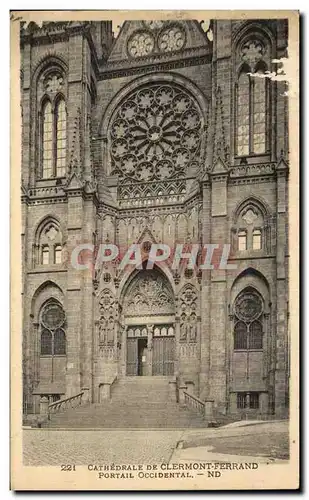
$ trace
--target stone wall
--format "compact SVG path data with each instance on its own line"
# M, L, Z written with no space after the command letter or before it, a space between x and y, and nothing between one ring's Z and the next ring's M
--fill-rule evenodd
M198 295L198 333L194 344L180 343L181 314L176 311L176 373L200 397L214 399L217 410L237 412L235 394L244 391L262 391L263 411L286 412L288 384L287 371L288 342L287 337L288 270L287 259L287 107L283 83L270 82L270 119L272 124L268 151L259 157L237 158L235 154L235 86L237 82L236 55L240 42L251 32L268 40L272 59L283 57L286 52L286 25L284 21L243 22L225 21L213 22L213 44L194 21L187 29L188 51L137 61L123 56L126 40L117 40L118 46L109 62L105 52L111 43L110 25L105 25L106 44L101 52L98 30L93 33L87 23L28 27L21 37L23 134L22 145L22 222L25 392L30 402L33 383L37 383L44 363L44 377L48 380L49 360L39 356L39 301L46 285L51 297L60 297L66 313L67 354L60 362L59 376L66 386L66 396L74 395L84 388L89 389L93 402L100 399L100 386L124 370L119 345L124 342L121 305L118 288L120 279L114 268L104 268L96 272L75 270L65 260L61 265L46 268L33 262L38 228L45 217L58 220L68 258L76 243L112 242L124 249L133 242L232 244L234 269L213 269L187 276L175 273L169 263L167 275L178 302L183 286L194 285ZM197 102L203 118L201 163L196 167L190 167L185 175L161 203L159 193L148 195L146 186L139 196L119 197L120 190L127 189L117 176L110 176L109 123L127 93L142 85L164 80L187 91ZM67 116L67 173L63 179L40 179L40 109L42 94L41 82L47 70L56 66L63 74ZM233 327L232 310L235 297L234 291L242 282L267 289L263 352L250 353L252 372L246 382L242 382L246 354L233 352ZM261 207L267 228L263 234L267 241L261 250L236 251L237 212L248 203ZM97 298L104 286L105 272L111 273L111 287L120 307L113 348L106 352L99 349L98 335ZM129 36L133 28L127 26L118 37Z

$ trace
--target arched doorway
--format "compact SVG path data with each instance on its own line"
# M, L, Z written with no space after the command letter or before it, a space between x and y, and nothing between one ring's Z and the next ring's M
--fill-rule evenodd
M158 268L151 270L141 270L134 276L126 289L123 304L123 309L126 334L126 375L131 376L160 375L169 376L174 374L175 347L175 307L173 291L165 275Z

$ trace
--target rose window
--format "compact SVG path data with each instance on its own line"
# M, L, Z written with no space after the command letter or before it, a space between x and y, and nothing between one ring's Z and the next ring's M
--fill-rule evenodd
M176 25L172 25L161 32L158 39L158 46L161 51L165 52L169 52L176 51L182 49L185 43L185 36L184 32L180 26Z
M141 31L135 34L131 38L128 43L128 50L129 54L133 57L139 57L149 55L153 51L155 42L153 37L150 33Z
M65 314L62 308L59 304L55 303L49 303L44 309L42 316L42 324L43 324L45 328L52 329L58 328L62 326L65 320Z
M110 130L111 150L111 175L118 175L122 178L147 182L150 181L171 179L185 174L186 169L192 161L198 161L200 153L200 142L202 133L202 122L199 109L193 98L179 88L167 85L153 84L152 86L134 92L122 104L116 114Z
M238 318L244 321L252 321L259 317L262 313L263 307L262 301L259 295L254 292L249 291L239 296L238 297L235 304L235 312Z

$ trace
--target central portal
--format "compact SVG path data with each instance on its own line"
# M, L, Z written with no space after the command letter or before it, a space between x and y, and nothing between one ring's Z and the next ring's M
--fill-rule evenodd
M174 374L175 351L175 311L173 291L165 275L158 269L149 270L145 269L135 273L126 290L123 309L126 331L126 375L131 376L148 376L153 375L170 376Z
M147 345L147 339L143 338L139 338L141 339L137 339L138 362L137 370L137 374L141 376L146 375L148 375L147 364L147 350L148 352Z

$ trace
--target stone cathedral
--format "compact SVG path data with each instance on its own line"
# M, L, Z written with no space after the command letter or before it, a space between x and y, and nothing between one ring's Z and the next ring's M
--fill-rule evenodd
M224 415L253 414L287 415L289 402L288 212L288 105L285 82L271 78L280 67L280 58L287 57L288 26L286 20L213 20L208 23L191 20L124 21L115 37L111 21L22 23L20 32L21 66L22 159L21 196L22 210L23 406L26 413L39 413L41 398L53 402L84 392L90 403L103 403L117 382L128 377L166 377L203 401L212 400L215 411ZM147 253L152 243L177 244L230 245L229 267L222 269L215 265L203 270L183 265L174 270L169 259L155 264L152 270L147 269ZM91 244L96 248L103 242L119 247L119 258L82 271L72 266L70 256L78 244ZM132 243L139 243L143 251L143 267L120 269L118 261Z

